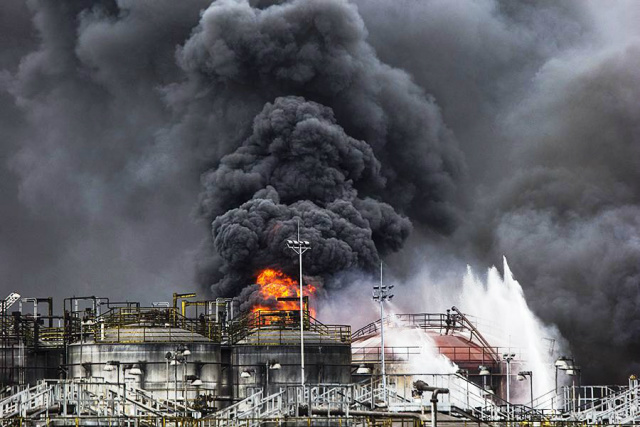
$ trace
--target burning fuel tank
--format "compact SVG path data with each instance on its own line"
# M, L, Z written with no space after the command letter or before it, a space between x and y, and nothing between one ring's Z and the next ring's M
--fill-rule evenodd
M308 385L324 383L342 384L349 383L351 379L351 364L350 327L346 325L325 325L313 318L306 303L303 310L303 332L300 327L300 310L259 310L249 313L236 321L230 329L229 340L232 345L230 355L232 368L229 383L234 384L234 394L239 398L243 398L264 387L268 393L273 393L287 387L301 385L301 337L304 347L304 382Z
M302 382L301 350L304 345L304 384L335 383L348 383L351 378L351 328L346 325L324 325L314 318L315 311L309 306L309 297L315 294L318 286L307 282L303 289L302 311L300 307L300 296L298 283L282 272L274 269L265 269L258 274L255 286L245 304L246 314L231 322L228 331L229 355L222 358L227 359L231 368L224 382L234 386L233 395L239 399L249 396L255 391L263 389L270 394L285 388L299 386Z

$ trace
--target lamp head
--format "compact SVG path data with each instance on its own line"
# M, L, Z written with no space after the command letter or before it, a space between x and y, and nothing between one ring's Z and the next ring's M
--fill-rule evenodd
M116 367L121 363L118 361L107 361L103 369L103 370L108 372L113 371L117 368Z
M371 374L371 369L365 365L363 364L361 364L356 371L357 374L361 374L365 375L367 374Z
M140 364L134 364L132 368L129 370L129 374L134 376L138 376L142 375L142 372Z
M275 361L270 361L269 364L269 369L274 370L279 370L281 369L281 365L279 362Z
M573 366L573 360L564 356L562 356L556 360L554 364L555 366L556 367L560 369L565 370L569 369L572 364Z
M568 367L566 370L567 375L574 376L576 376L580 374L580 368L572 365L573 366Z

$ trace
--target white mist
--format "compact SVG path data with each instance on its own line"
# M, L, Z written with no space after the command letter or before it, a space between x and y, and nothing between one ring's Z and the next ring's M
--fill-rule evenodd
M558 349L564 343L556 327L545 326L528 307L522 288L514 278L505 257L503 264L505 274L501 276L497 268L493 267L489 269L485 281L479 278L468 268L458 300L458 308L464 313L476 316L481 324L479 329L493 345L503 347L505 352L513 352L525 359L523 364L512 363L511 379L512 400L527 403L530 398L529 379L521 382L515 380L519 370L533 371L534 398L555 389L555 368L553 363Z

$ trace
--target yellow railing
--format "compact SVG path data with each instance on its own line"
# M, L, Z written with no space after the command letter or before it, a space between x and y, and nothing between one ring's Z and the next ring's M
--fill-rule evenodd
M277 311L258 311L250 313L233 323L229 330L230 341L234 344L244 340L244 343L254 345L286 345L295 343L299 338L285 331L298 330L300 323L300 315L298 310L281 310ZM351 330L349 325L324 325L306 313L304 320L304 330L317 333L310 339L327 344L349 344L351 340Z
M176 328L164 328L128 325L108 328L104 332L100 331L95 331L95 341L99 343L131 343L154 342L171 342L175 341L188 342L202 341L202 337L206 338L215 342L220 342L220 334L219 329L216 324L207 324L194 329L186 328L178 328L189 333L178 332Z
M96 342L105 343L129 343L152 342L174 341L178 340L187 342L192 341L200 341L202 337L206 338L215 342L220 342L221 336L221 330L219 324L204 318L195 320L186 318L179 313L177 309L171 308L117 307L108 311L88 324L84 324L81 328L78 321L73 326L72 341L79 341L81 333L86 339L89 334ZM180 331L186 331L192 335L186 334Z
M39 339L44 342L49 343L63 343L64 339L64 327L54 327L46 328L42 327L39 332Z

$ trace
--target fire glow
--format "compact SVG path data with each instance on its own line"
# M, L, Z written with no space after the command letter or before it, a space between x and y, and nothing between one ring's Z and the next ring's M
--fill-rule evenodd
M274 269L263 269L258 276L256 282L259 286L259 293L264 300L269 302L269 305L261 304L253 306L251 312L264 311L295 310L299 310L299 305L298 301L278 301L278 298L288 298L299 297L299 286L298 282L289 277L282 272ZM310 284L306 284L303 289L303 296L313 296L316 292L316 287ZM315 310L310 309L311 316L315 316Z

